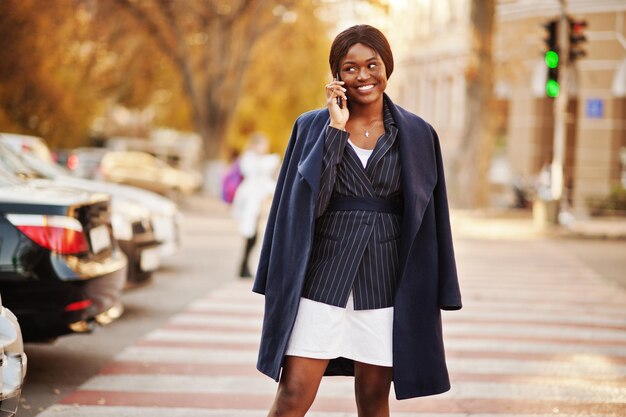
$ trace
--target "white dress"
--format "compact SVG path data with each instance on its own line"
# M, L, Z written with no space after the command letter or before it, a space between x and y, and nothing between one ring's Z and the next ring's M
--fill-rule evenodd
M304 298L300 299L299 307L294 326L287 348L286 355L322 359L332 359L340 357L374 365L391 367L393 358L392 351L392 339L393 307L367 310L353 310L354 300L350 293L346 309ZM349 139L349 144L353 147L364 167L373 151L356 147Z

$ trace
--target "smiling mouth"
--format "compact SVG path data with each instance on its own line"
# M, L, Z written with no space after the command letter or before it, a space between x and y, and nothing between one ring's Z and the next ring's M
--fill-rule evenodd
M368 84L370 85L365 85L357 87L358 90L361 91L366 91L374 88L374 85L372 84Z

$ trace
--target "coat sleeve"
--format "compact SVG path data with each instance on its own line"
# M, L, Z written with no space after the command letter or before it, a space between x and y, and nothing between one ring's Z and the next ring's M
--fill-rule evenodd
M329 126L327 126L325 134L324 153L322 165L322 171L320 183L320 189L317 200L315 214L316 218L320 217L324 212L328 206L334 188L338 163L341 162L349 133Z
M431 128L435 144L435 148L437 171L437 183L434 190L434 196L438 253L438 264L439 268L438 275L439 282L438 287L438 299L439 307L444 310L458 310L462 308L462 304L455 259L451 229L445 179L440 145L438 137L435 131Z
M266 226L258 265L253 286L252 291L257 293L264 294L267 280L269 265L272 243L279 205L283 195L283 191L290 165L295 164L297 165L297 161L292 161L293 153L298 133L298 122L296 122L293 129L283 160L279 174Z

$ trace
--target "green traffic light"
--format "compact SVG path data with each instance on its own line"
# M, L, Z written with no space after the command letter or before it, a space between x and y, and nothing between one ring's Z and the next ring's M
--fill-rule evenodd
M546 92L547 96L553 98L558 97L560 89L559 83L557 81L553 80L548 80L546 83Z
M548 50L545 55L545 59L546 65L550 68L557 68L558 66L559 58L558 53L554 52L556 51Z

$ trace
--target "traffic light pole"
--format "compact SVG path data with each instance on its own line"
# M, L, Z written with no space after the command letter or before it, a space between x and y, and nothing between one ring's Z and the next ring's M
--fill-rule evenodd
M554 119L553 156L551 167L551 194L553 201L559 204L559 212L562 208L564 181L564 165L566 133L568 94L569 60L567 51L569 50L568 21L566 10L566 0L560 0L561 12L558 28L558 44L561 52L559 66L562 70L560 72L560 91L554 102Z

